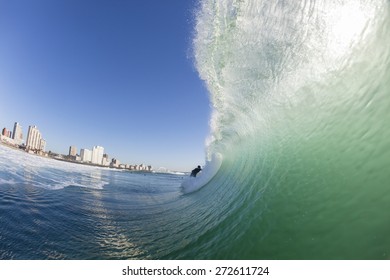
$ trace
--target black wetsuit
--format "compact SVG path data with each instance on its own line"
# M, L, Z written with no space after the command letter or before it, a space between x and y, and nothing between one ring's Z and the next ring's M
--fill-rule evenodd
M196 177L197 173L199 173L202 169L198 167L194 169L193 169L190 176L192 177Z

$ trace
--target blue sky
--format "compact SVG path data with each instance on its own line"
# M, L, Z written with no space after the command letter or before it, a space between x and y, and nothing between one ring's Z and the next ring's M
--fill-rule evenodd
M196 0L144 0L140 1L128 0L103 1L99 0L23 0L0 0L0 127L12 128L15 121L21 123L26 137L28 125L37 125L47 142L47 149L66 154L70 145L75 145L78 149L101 145L110 156L131 164L151 164L156 168L161 166L176 170L189 170L205 161L204 143L209 131L208 123L210 112L208 94L193 64L191 46Z

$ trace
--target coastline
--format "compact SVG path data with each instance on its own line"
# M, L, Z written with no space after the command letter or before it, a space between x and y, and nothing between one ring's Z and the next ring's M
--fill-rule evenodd
M57 156L51 156L47 153L44 155L36 153L32 153L28 152L23 149L7 143L3 141L0 141L0 145L10 149L12 149L29 155L36 156L43 158L55 160L65 162L76 164L89 166L94 167L104 168L118 170L122 170L130 172L143 173L152 173L155 171L151 170L132 170L125 168L118 167L112 166L107 166L85 162L77 161L69 159L56 157ZM58 155L60 154L55 154Z

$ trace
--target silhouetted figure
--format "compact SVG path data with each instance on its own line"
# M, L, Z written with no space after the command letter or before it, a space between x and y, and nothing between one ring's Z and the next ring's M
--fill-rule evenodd
M192 170L190 177L191 176L192 177L196 177L197 173L199 173L202 169L201 170L201 166L198 165L198 167Z

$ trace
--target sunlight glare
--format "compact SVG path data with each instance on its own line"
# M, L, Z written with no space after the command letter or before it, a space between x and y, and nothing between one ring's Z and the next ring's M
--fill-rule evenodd
M355 3L344 3L346 4L335 7L327 17L328 34L330 34L328 38L328 45L329 49L333 54L334 56L339 57L349 52L349 51L364 33L365 29L368 24L372 14L374 13L373 9L367 9L367 6L363 11L363 7Z

